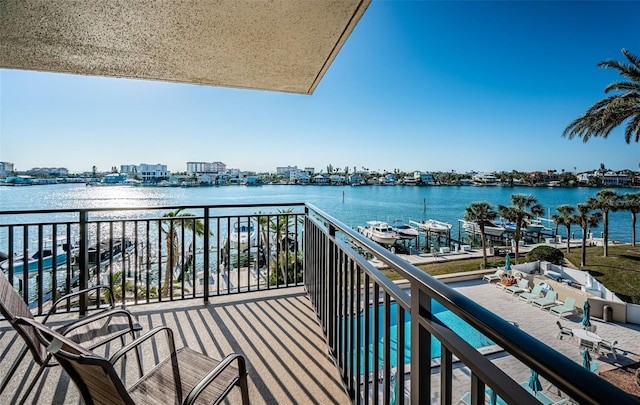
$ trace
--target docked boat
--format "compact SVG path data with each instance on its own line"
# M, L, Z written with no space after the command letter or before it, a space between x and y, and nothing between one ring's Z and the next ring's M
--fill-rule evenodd
M93 265L94 266L99 264L102 266L109 264L113 260L117 260L124 254L129 254L133 252L134 248L134 243L126 237L124 241L120 238L115 238L112 240L104 240L88 248L87 252L89 265Z
M409 221L409 224L416 228L420 231L424 232L439 233L447 233L451 230L452 226L451 224L432 219L429 219L425 221L412 221L414 220Z
M529 233L541 233L541 232L546 230L550 230L550 228L545 227L541 219L529 219L525 221L525 231Z
M386 222L378 221L368 221L366 226L358 226L358 232L362 234L366 237L378 243L386 246L390 246L394 245L399 238L397 232L390 226Z
M395 220L392 228L397 234L399 239L405 240L409 240L414 239L419 236L419 231L407 224L401 223L403 222L399 220Z
M499 237L505 232L505 228L490 221L484 221L484 229L486 236ZM467 233L471 235L476 234L480 235L480 226L475 222L470 221L462 220L463 228Z
M13 261L13 272L15 276L19 278L24 275L24 268L26 263L28 275L37 273L41 262L43 271L48 271L52 269L54 265L54 256L55 258L55 266L58 267L67 263L67 261L75 255L77 251L74 247L69 245L66 237L60 237L55 240L56 249L55 250L55 257L53 247L54 241L50 239L44 240L42 249L25 258L24 256L15 256L12 258L5 258L0 265L1 270L6 272L9 270L10 264Z
M229 235L229 245L231 249L236 249L245 250L252 246L254 247L257 246L257 231L255 226L253 222L249 221L248 222L242 223L238 222L234 223Z

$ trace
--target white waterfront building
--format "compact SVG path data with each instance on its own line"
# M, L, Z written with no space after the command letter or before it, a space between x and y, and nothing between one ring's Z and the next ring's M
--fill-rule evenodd
M291 170L289 174L289 180L291 183L302 184L309 184L311 179L309 173L305 171L296 169L297 170Z
M166 179L170 177L170 173L167 169L167 165L159 164L151 164L141 163L138 167L138 173L141 177L144 182L161 180Z

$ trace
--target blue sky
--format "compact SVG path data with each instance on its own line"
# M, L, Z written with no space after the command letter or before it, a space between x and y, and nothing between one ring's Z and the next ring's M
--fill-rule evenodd
M328 166L378 170L469 171L593 169L604 163L609 169L638 169L640 144L625 144L621 128L604 140L596 137L587 143L560 137L565 127L604 95L604 87L620 78L615 71L596 67L604 59L623 60L622 47L640 56L640 1L611 2L583 1L373 1L312 96L170 83L10 70L0 70L0 160L14 163L18 171L38 167L66 167L73 172L90 171L94 164L101 172L122 164L163 163L172 171L186 171L186 161L223 161L228 167L256 171L274 171L277 166L315 167L318 172Z

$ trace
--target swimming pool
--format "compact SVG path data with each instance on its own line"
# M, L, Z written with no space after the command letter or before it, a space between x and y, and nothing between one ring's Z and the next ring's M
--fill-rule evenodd
M456 315L437 302L432 300L432 312L435 317L461 337L474 348L480 348L494 345L495 343L472 327ZM390 304L390 355L391 367L395 367L397 363L397 303L394 302ZM410 315L405 312L405 337L404 364L410 364L411 354ZM432 336L432 346L431 358L439 358L441 355L441 347L440 343L436 338ZM382 316L383 307L381 303L380 308L381 317L379 327L379 335L381 339L379 343L380 361L380 367L382 363L382 354L383 348L382 339L384 326ZM364 357L364 336L360 343L360 354ZM359 320L362 330L364 330L364 315L360 315ZM371 324L369 330L369 342L373 337L373 324ZM373 307L369 306L370 323L373 319ZM369 343L370 358L372 357L373 351L373 345ZM364 372L364 364L361 371Z

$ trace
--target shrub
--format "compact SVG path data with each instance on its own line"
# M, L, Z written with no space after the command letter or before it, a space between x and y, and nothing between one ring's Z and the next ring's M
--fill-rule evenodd
M530 251L526 256L526 261L546 261L558 265L562 264L564 257L563 253L560 250L550 246L538 246Z

